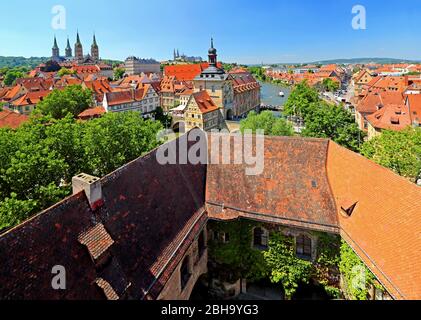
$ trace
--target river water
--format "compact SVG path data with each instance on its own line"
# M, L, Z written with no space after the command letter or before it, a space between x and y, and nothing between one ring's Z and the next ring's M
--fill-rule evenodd
M290 94L291 90L290 88L286 87L265 82L260 82L261 86L261 103L265 105L282 106L284 105L288 98ZM280 91L284 92L285 96L284 97L280 97L279 95ZM276 116L281 116L280 112L273 112Z
M277 106L284 105L288 98L290 94L290 88L277 85L265 82L261 82L261 98L262 104L268 105L272 105ZM280 91L284 92L285 93L285 97L280 97L279 95Z

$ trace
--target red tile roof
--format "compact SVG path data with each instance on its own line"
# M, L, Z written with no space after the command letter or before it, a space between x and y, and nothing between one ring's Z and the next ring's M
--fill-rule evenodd
M404 129L411 125L411 120L410 115L408 109L405 105L389 105L384 106L378 111L371 115L367 116L367 119L374 128L379 129L384 129L388 130L399 131Z
M38 91L34 92L29 92L24 95L11 103L11 104L15 106L19 106L36 105L51 93L51 91Z
M219 109L219 108L214 102L209 95L206 90L202 90L204 91L197 92L192 95L196 102L200 110L203 114L211 112Z
M150 87L150 85L149 84L145 84L139 89L131 89L122 91L112 92L106 93L107 101L109 106L111 106L118 105L126 103L130 103L143 100L146 96Z
M84 194L80 192L0 236L0 252L7 263L0 264L0 299L98 299L123 297L156 299L207 220L204 209L208 208L209 217L220 220L231 220L240 216L261 221L341 234L395 299L421 299L421 218L421 188L388 170L328 140L273 137L266 137L265 142L263 175L247 177L244 165L160 165L156 159L157 150L124 166L101 180L104 204L97 212L93 212ZM88 250L79 243L78 236L88 230L93 230L99 222L115 242L109 247L111 262L99 270L92 260ZM67 266L67 290L59 291L51 289L51 264ZM351 216L344 215L341 208L354 204L355 208ZM183 136L189 148L197 144ZM173 150L177 150L178 141L172 141ZM163 190L170 191L162 198Z
M98 117L106 113L105 108L100 106L100 107L91 108L87 109L78 115L78 118L82 120L85 120Z
M28 116L17 113L7 110L2 110L4 111L0 111L0 128L8 128L15 129L19 127L24 123L29 121L29 117Z
M421 209L421 188L403 178L365 158L331 142L329 148L327 163L327 171L333 195L338 207L337 212L342 235L391 294L397 299L421 299L421 221L420 217ZM340 211L340 203L345 199L350 199L357 204L351 217L344 216Z
M114 243L114 241L109 234L105 229L104 224L99 223L94 226L84 231L78 236L78 240L81 244L86 246L93 259L97 259L107 251Z
M406 105L408 106L412 124L421 124L421 94L416 94L418 95L409 95L407 96Z
M325 163L328 146L328 140L279 137L265 137L264 170L260 175L245 175L247 164L237 165L208 165L207 182L207 192L206 196L209 216L216 219L234 219L239 216L253 219L263 217L278 223L328 232L339 232L337 218L328 180ZM232 136L230 145L235 145L235 140Z
M209 63L201 63L199 64L188 64L178 65L166 66L164 69L164 75L167 76L171 76L175 77L178 81L193 81L196 76L200 75L202 71L203 71L209 67ZM218 63L218 67L222 69L222 63Z
M377 92L375 93L369 93L361 100L357 106L357 111L361 113L368 114L374 113L380 109L379 107L390 104L399 105L404 104L404 98L401 92Z

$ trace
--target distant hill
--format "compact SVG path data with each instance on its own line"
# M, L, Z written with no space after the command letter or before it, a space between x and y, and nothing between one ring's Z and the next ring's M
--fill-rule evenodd
M33 68L40 64L45 62L49 60L49 58L43 57L33 57L29 58L21 57L8 57L0 56L0 68L8 67L12 68L13 67L18 67L23 66Z
M419 63L420 61L409 60L405 59L387 58L353 58L351 59L340 59L328 60L313 62L310 64L320 64L324 65L329 64L366 64L370 63L387 64L410 63Z
M0 68L9 67L9 68L25 66L24 67L34 68L40 64L46 62L51 59L48 57L33 57L29 58L21 57L10 57L0 56ZM104 62L112 65L116 64L120 64L124 62L120 61L114 60L103 60Z
M316 65L321 64L319 65L338 64L366 64L370 63L385 64L411 63L420 63L421 61L411 60L406 59L386 58L353 58L349 59L337 59L317 61L310 62L304 63L285 63L267 64L272 66L279 65L311 65L315 64ZM252 66L260 66L260 64L249 65Z

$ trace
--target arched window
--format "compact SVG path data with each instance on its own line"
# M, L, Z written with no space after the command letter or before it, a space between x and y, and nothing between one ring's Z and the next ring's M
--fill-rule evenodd
M181 286L182 290L185 288L191 276L190 269L190 257L188 256L186 256L182 264L180 272L181 272Z
M305 235L301 235L296 238L296 252L297 256L303 258L307 259L311 259L312 253L312 243L311 238Z
M254 229L253 234L253 245L257 248L262 249L266 249L268 246L268 231L262 228L258 227Z

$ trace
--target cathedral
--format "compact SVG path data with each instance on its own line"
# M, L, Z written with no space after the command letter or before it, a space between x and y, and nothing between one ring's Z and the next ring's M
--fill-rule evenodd
M93 42L91 46L91 53L85 56L83 53L83 46L80 39L79 33L77 31L77 35L76 42L74 48L74 57L71 46L69 38L67 38L67 45L65 51L65 56L60 56L60 50L58 46L56 37L54 37L54 44L52 50L52 60L58 62L70 61L75 62L80 65L83 64L94 64L100 62L99 53L99 47L97 43L95 33L93 36Z

